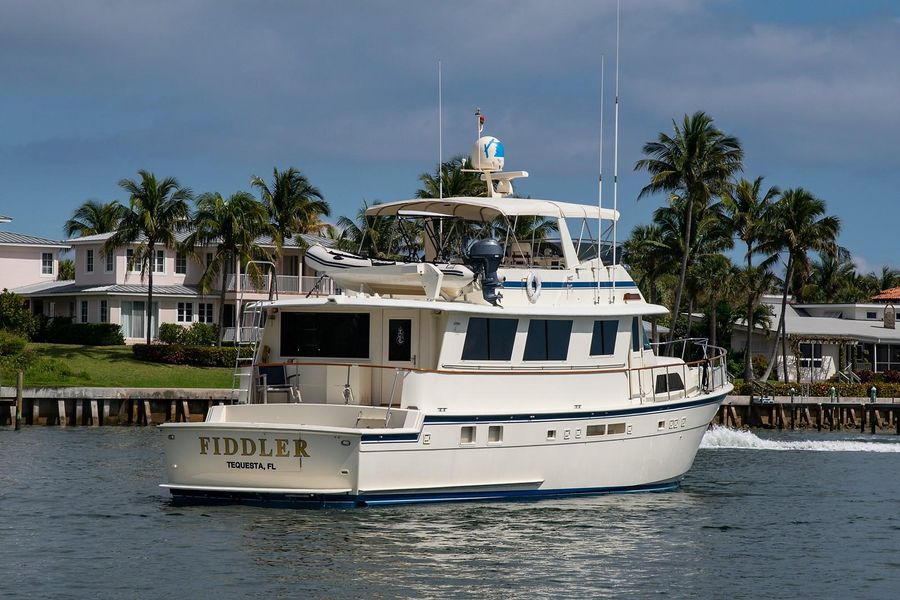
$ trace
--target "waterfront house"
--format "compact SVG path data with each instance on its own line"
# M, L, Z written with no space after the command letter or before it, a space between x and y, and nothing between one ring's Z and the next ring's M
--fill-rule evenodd
M857 372L865 370L880 373L890 370L900 370L900 329L896 329L892 305L880 303L836 304L802 304L789 302L786 308L785 325L788 341L787 358L788 380L803 382L826 380L840 373L849 378L851 370ZM769 358L776 343L775 331L781 313L781 296L766 295L761 302L772 310L771 331L767 333L757 326L753 334L752 345L753 354ZM732 349L744 351L747 325L741 322L735 325L735 332L732 338ZM779 349L774 372L783 380L782 356Z
M108 253L104 252L104 243L114 234L108 233L76 238L66 241L74 249L75 281L43 282L15 290L31 300L34 313L54 317L71 317L78 323L115 323L121 325L126 342L134 343L146 338L146 320L147 280L141 274L139 265L130 264L136 245L132 244ZM227 267L208 291L201 290L200 282L207 265L213 258L214 248L198 248L194 255L168 248L158 248L152 264L154 282L151 321L153 337L158 337L159 323L175 323L188 326L196 322L214 324L218 322L220 293L224 284L225 290L223 338L227 341L233 340L237 334L235 328L243 305L247 302L269 298L271 267L261 266L267 273L261 278L246 275L246 265L237 264ZM279 296L331 292L330 281L319 281L314 272L304 268L301 247L295 239L285 240L282 257L275 266L275 287ZM259 238L256 243L268 250L274 250L275 244L271 238ZM178 234L177 241L182 242L187 234Z
M54 281L58 275L59 255L69 247L66 243L36 236L0 230L0 289L8 289L13 291L24 286ZM9 217L0 216L0 222L10 222Z

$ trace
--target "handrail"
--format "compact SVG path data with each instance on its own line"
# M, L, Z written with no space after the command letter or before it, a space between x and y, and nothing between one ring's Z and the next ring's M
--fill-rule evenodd
M675 366L682 367L698 366L713 361L724 360L726 353L719 354L695 361L686 362L681 365L665 364L619 369L598 369L562 370L545 370L537 367L532 370L509 370L495 369L490 371L477 369L467 370L429 369L414 367L398 367L404 371L418 373L433 373L453 375L525 375L534 374L557 375L569 375L603 373L623 373L656 369ZM334 366L345 367L350 366L375 369L397 369L397 365L383 365L363 363L347 363L304 361L290 361L286 362L276 362L258 363L253 366Z

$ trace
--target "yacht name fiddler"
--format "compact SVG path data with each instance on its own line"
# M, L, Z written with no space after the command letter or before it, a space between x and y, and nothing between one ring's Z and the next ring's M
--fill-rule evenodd
M273 446L269 445L270 440L266 438L253 439L249 438L213 437L199 436L200 455L229 456L239 455L244 456L309 458L306 441L301 439L291 439L275 438Z

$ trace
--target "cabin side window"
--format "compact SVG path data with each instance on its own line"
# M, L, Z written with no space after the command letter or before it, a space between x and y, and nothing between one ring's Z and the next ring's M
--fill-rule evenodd
M594 320L590 352L590 356L613 355L615 352L615 345L618 327L618 320Z
M299 357L369 359L370 319L369 313L299 313L283 312L281 316L281 356L286 357Z
M632 351L639 352L644 347L643 338L643 328L641 319L635 316L632 320Z
M518 319L470 317L468 323L462 355L462 360L485 360L510 361L518 323Z
M558 320L532 319L529 325L523 359L525 361L561 361L567 359L572 326L572 320Z

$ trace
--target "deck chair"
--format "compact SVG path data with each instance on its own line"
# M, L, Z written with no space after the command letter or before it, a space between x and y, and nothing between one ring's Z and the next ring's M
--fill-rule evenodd
M526 243L514 242L511 246L510 256L514 265L527 265L531 264L532 258L531 245Z
M261 365L257 367L257 390L262 392L264 398L263 402L267 404L269 392L286 392L291 403L298 403L302 401L300 393L299 387L290 382L292 379L299 378L299 374L287 375L286 367L283 365Z

